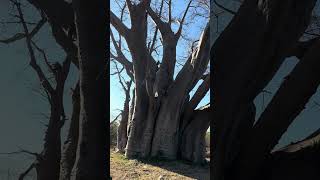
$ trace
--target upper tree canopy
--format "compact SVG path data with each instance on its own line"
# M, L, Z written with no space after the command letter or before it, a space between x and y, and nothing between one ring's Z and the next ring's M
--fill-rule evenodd
M169 74L174 80L181 69L187 60L188 56L195 50L200 36L209 18L209 1L192 0L194 1L150 1L150 8L147 14L148 22L146 30L146 47L153 50L148 50L152 58L148 61L153 61L152 63L158 64L162 63L165 57L164 56L163 46L166 40L164 40L164 36L168 37L169 32L175 33L177 38L176 53L169 62L171 62L168 66L171 72ZM121 71L126 80L133 77L133 61L131 53L127 43L130 41L130 37L129 32L131 28L132 18L129 13L127 3L123 0L115 0L111 2L111 40L110 44L111 60L121 64L120 69L125 68ZM119 93L119 88L115 88L115 86L119 86L117 77L111 76L111 101L111 106L115 106L111 110L111 115L116 116L114 110L122 108L122 102L124 98L118 96L112 96ZM208 92L201 104L203 105L209 102L209 94ZM200 81L191 92L191 96L194 94L201 81ZM113 63L111 63L111 71L115 68ZM131 2L135 4L139 2ZM205 73L209 73L209 69Z

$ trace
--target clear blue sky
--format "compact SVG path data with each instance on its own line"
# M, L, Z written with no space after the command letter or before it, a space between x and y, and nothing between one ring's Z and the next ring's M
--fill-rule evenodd
M120 112L116 109L122 109L125 96L124 98L124 93L122 89L117 76L111 76L110 79L110 114L110 120L114 119L114 117ZM200 28L205 26L206 22L204 18L197 18L192 20L195 21L187 26L189 28L185 28L184 31L190 37L193 39L199 39L201 32ZM188 1L184 1L180 0L181 1L173 1L173 15L177 15L181 18L181 15L185 9ZM180 56L186 56L186 51L188 47L185 41L181 40L180 40L177 47L177 54L178 60ZM111 10L120 17L119 16L118 9L118 5L113 2L115 1L111 1ZM204 98L199 105L200 106L204 105L210 101L210 93L206 93L208 94ZM176 67L175 74L180 70L180 67ZM111 70L112 72L112 67L113 65L111 62ZM190 93L192 94L195 92L193 91ZM126 24L130 25L127 21ZM160 59L156 59L160 61L162 60ZM196 89L199 84L199 82L196 87ZM113 32L116 34L116 31ZM191 15L191 13L188 14Z

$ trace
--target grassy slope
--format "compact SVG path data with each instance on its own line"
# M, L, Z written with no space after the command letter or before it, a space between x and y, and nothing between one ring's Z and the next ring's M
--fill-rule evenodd
M155 180L159 179L166 180L164 179L176 180L174 179L185 180L197 179L204 180L209 180L209 167L197 167L178 161L173 161L169 162L161 161L156 162L154 161L149 161L148 164L140 161L134 160L130 160L126 159L123 155L111 151L110 165L110 169L111 175L113 180L123 180L127 179L133 180L137 179L142 180Z

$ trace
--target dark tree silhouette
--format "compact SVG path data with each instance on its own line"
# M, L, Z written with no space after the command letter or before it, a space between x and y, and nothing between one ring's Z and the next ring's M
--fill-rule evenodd
M40 155L36 154L37 160L22 176L30 171L34 166L38 172L38 179L42 180L49 179L61 179L66 180L70 179L73 166L75 166L73 176L74 179L102 179L106 177L107 173L107 109L107 83L105 71L109 69L106 64L108 60L107 55L108 44L107 21L108 17L107 8L107 2L91 2L86 6L83 1L75 1L70 3L63 0L26 0L39 11L43 19L32 30L28 30L29 24L21 22L25 31L5 40L1 40L2 43L10 43L25 38L31 59L31 65L37 73L46 92L51 105L51 116L46 134L44 150ZM56 82L56 87L51 87L49 82L40 68L35 62L35 58L33 50L36 48L40 53L45 54L42 50L36 46L32 39L47 21L53 36L56 41L62 48L66 54L66 61L61 65L57 63L53 64L49 64L44 54L44 57L47 65L54 75ZM80 69L80 81L73 91L72 99L73 103L73 109L68 136L61 151L60 129L63 124L61 116L65 118L62 103L63 87L66 75L70 62ZM20 7L20 2L12 0L14 4ZM79 52L77 42L80 42ZM78 14L77 19L75 19L75 14Z
M28 153L35 156L36 160L32 164L18 179L23 179L32 168L36 168L37 179L42 180L46 179L49 180L54 180L59 179L61 148L61 129L66 119L66 116L64 112L63 101L63 95L65 83L70 68L71 58L67 56L61 65L59 62L51 63L49 62L44 50L37 46L37 45L32 39L36 33L47 21L46 17L41 13L42 18L32 31L30 31L24 16L21 3L17 0L10 0L16 9L17 15L15 16L22 27L23 31L19 36L16 35L11 38L5 40L1 40L1 42L10 43L18 40L24 38L26 43L30 58L29 66L30 65L36 73L44 92L43 96L47 99L50 105L50 111L49 120L45 134L43 149L41 153ZM37 61L35 49L41 54L42 54L45 64L54 80L54 83L51 82ZM27 152L26 150L21 152Z
M107 92L107 87L108 83L107 78L109 68L107 66L108 59L107 55L108 43L108 11L107 13L108 2L99 0L88 1L84 0L75 0L72 2L74 9L78 43L79 60L80 80L80 123L79 136L76 160L71 177L71 179L78 180L82 180L95 179L99 180L106 179L108 175L108 163L107 158L108 146L107 142L108 114L109 110L107 106L109 96Z
M320 175L312 171L319 166L313 161L307 161L308 158L317 158L311 149L320 152L317 146L312 147L311 140L307 139L276 152L271 152L289 126L300 113L316 90L320 83L319 78L319 35L306 39L305 35L309 33L313 17L313 10L316 4L317 0L305 1L286 1L265 0L261 1L245 0L240 2L239 10L232 10L216 1L212 2L219 8L233 15L232 20L215 41L211 49L211 59L214 68L213 77L214 113L213 120L214 124L213 143L213 179L222 180L237 179L242 180L265 179L300 179L305 178L318 179ZM255 121L255 106L253 102L257 95L264 92L264 88L271 80L286 58L292 56L298 58L299 62L292 71L285 79L261 115ZM295 149L289 153L287 150L302 144L306 147L299 150ZM301 168L305 166L310 168Z

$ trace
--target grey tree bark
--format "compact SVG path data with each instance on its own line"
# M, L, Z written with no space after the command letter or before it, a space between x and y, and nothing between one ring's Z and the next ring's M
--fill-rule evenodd
M181 148L181 152L180 153L183 159L200 164L206 163L205 158L206 147L205 140L205 135L208 128L210 124L210 122L211 116L210 118L211 111L210 106L207 106L195 111L192 116L192 119L185 129L182 134Z
M125 153L125 149L127 144L128 136L128 132L127 130L128 126L128 122L130 114L130 109L129 105L130 101L130 93L131 87L133 80L131 79L130 81L124 82L123 83L122 78L119 71L118 72L119 80L125 93L125 99L123 107L123 109L121 112L121 118L117 131L117 152L124 153Z
M135 101L133 114L129 124L129 133L126 151L126 156L130 158L140 158L159 157L167 159L177 159L180 153L180 132L184 111L188 104L194 104L191 106L195 109L201 99L195 101L189 102L189 93L202 77L208 65L210 44L209 35L209 27L206 27L200 39L198 50L189 57L183 68L178 74L176 79L173 79L174 70L176 62L176 46L180 37L185 17L191 2L188 5L181 21L180 26L175 33L171 27L171 20L164 22L154 10L150 6L150 1L145 0L137 4L133 4L127 1L127 6L130 12L131 28L126 27L116 15L111 12L111 23L120 34L120 35L126 39L132 58L132 63L134 75L135 89ZM157 26L156 33L158 29L163 37L163 46L164 54L162 58L162 62L159 68L150 53L152 49L153 45L146 45L147 31L147 16L151 17ZM203 98L208 90L209 81L207 79L206 86L198 96ZM118 53L118 58L114 56L122 65L131 67L126 60L120 59ZM209 123L207 123L205 130L209 129Z

